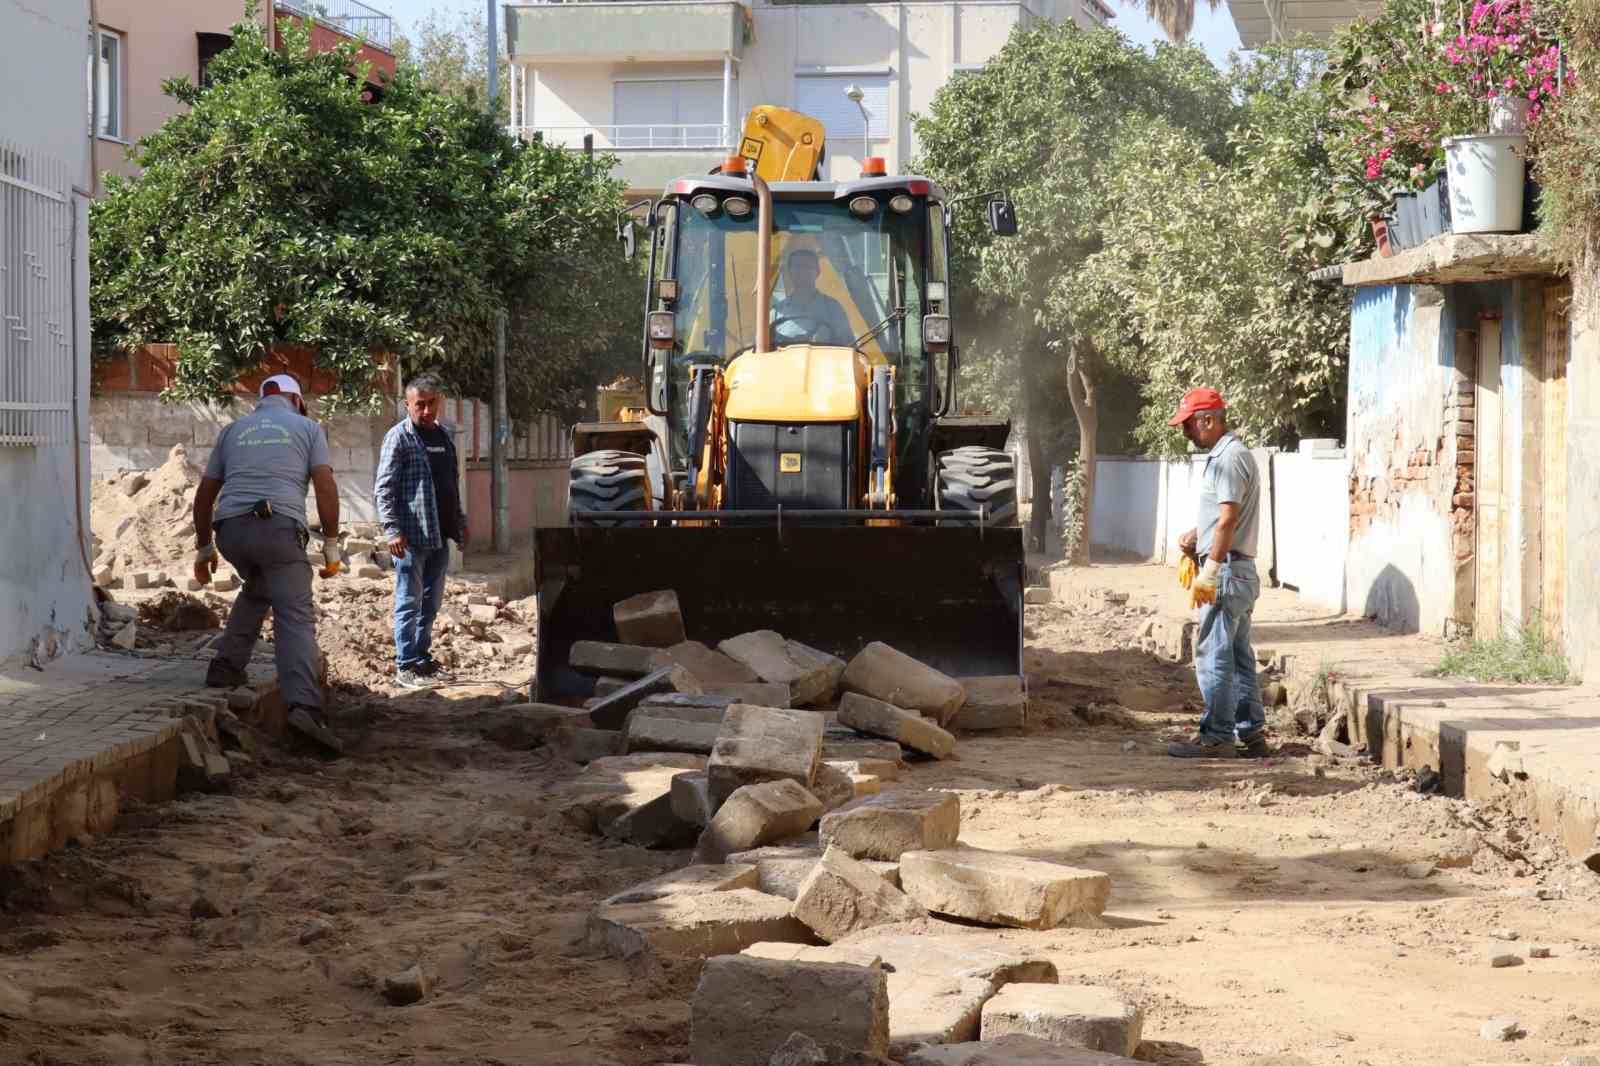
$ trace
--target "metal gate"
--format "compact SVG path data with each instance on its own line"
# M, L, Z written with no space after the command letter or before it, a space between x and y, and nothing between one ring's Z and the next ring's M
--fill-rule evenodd
M64 163L0 141L0 446L35 446L70 442L74 375L74 209L69 172Z

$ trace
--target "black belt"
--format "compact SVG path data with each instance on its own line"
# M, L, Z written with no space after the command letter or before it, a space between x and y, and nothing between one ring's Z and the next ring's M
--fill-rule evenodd
M1224 561L1229 562L1253 560L1254 557L1235 551L1229 551ZM1198 557L1201 565L1204 565L1210 556L1202 554Z

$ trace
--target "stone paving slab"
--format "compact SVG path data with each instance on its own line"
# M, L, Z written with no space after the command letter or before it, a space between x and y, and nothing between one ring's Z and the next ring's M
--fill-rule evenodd
M154 758L180 731L182 716L173 714L185 698L218 698L222 693L203 688L207 658L154 658L97 651L56 660L43 671L22 669L0 676L0 862L32 859L75 833L89 830L75 824L81 820L98 832L109 827L124 793L147 799L170 795L172 784L161 770L152 776L131 771ZM251 682L261 693L276 687L270 664L251 664ZM171 773L175 777L177 760L171 759Z

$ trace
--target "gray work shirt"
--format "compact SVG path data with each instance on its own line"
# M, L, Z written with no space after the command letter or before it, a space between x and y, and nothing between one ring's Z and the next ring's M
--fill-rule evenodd
M813 332L813 342L821 345L848 346L854 339L845 310L837 300L814 289L808 296L794 295L785 296L774 303L771 316L773 320L788 319L795 322L798 329ZM775 343L785 343L783 333L788 327L780 325L773 338Z
M1201 485L1197 526L1197 549L1199 554L1208 556L1220 517L1220 503L1232 503L1238 506L1238 519L1231 547L1232 551L1253 558L1257 552L1260 485L1256 463L1249 449L1230 431L1220 438L1209 453Z
M262 398L255 411L222 429L203 475L224 483L213 513L215 523L250 512L258 500L269 500L274 511L292 517L303 529L307 527L306 501L311 469L332 464L321 425L297 413L287 398L277 395Z

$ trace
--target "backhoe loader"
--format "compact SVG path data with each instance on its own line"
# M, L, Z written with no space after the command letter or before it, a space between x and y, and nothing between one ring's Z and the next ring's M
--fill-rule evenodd
M887 175L881 159L867 158L858 180L819 180L825 149L822 124L796 112L763 105L748 115L739 153L709 174L675 179L648 208L649 259L643 345L644 416L574 427L567 527L536 529L538 699L582 697L594 684L566 666L574 640L615 640L612 604L646 590L676 589L690 638L710 644L749 630L768 629L846 658L878 639L955 676L1020 674L1024 556L1007 419L956 414L959 353L952 322L949 234L960 201L986 199L991 230L1001 236L1015 233L1014 210L1001 192L953 198L926 177ZM636 223L624 213L618 235L633 255Z

